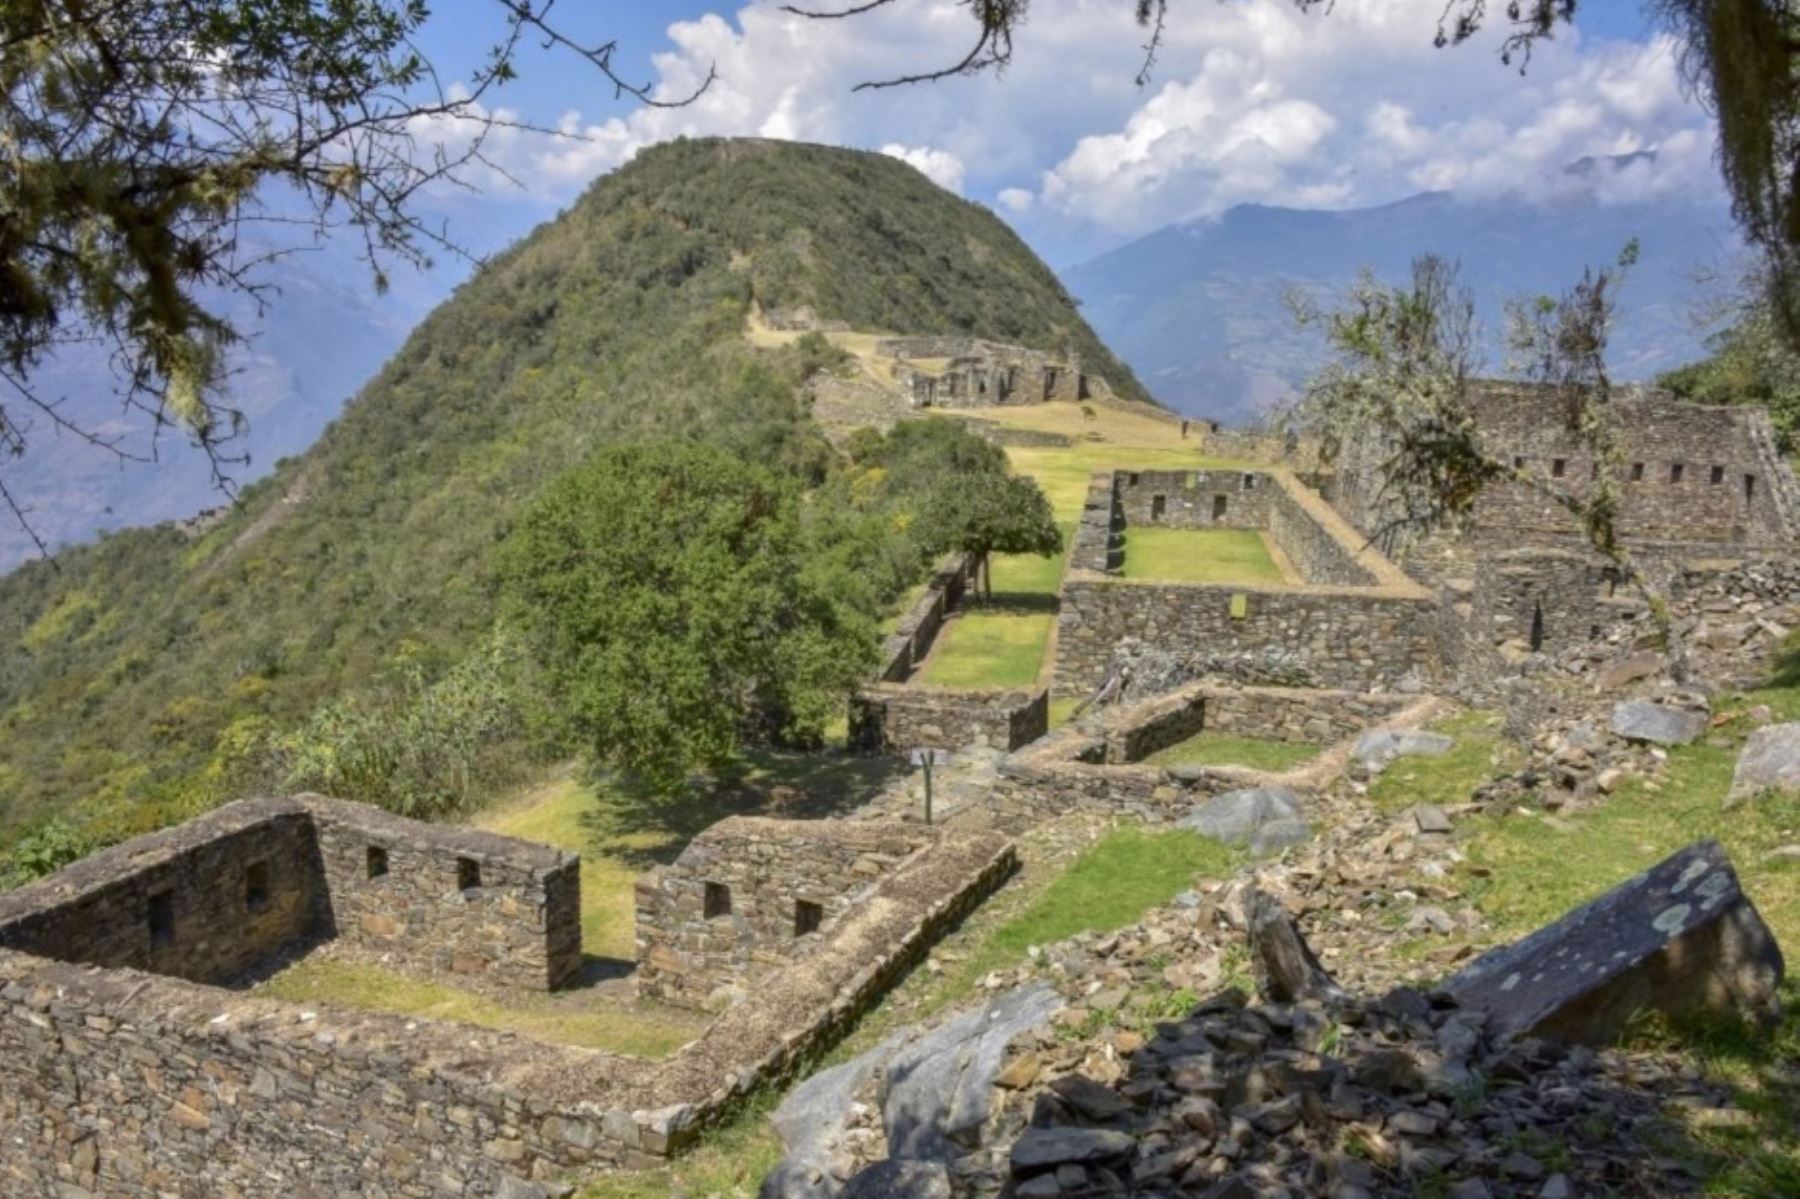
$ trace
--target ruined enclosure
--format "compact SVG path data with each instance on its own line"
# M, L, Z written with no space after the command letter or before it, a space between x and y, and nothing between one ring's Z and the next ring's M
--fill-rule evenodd
M0 1091L0 1193L23 1196L285 1194L498 1195L534 1199L567 1192L561 1181L586 1169L652 1165L734 1111L756 1088L781 1082L831 1044L941 936L1015 868L1012 844L994 832L840 828L838 822L736 822L701 843L709 874L671 910L742 928L728 954L753 969L781 961L675 1056L654 1062L422 1017L288 1004L232 988L328 937L362 940L413 972L479 973L491 984L542 990L572 976L580 961L576 860L572 855L508 838L409 821L357 805L306 796L235 803L177 828L123 844L0 899L0 1049L10 1080ZM807 869L785 871L790 853Z
M887 338L877 343L876 353L895 360L890 369L895 380L904 388L915 408L967 408L1052 402L1075 402L1110 393L1103 380L1083 374L1078 358L1065 359L1031 349L957 336Z
M1436 605L1434 597L1374 550L1320 498L1284 471L1101 471L1093 476L1064 579L1057 628L1056 692L1084 696L1102 682L1114 644L1129 635L1153 649L1175 653L1204 652L1222 673L1235 675L1238 665L1250 680L1271 667L1318 686L1358 689L1392 685L1408 675L1428 673L1435 659ZM1231 528L1262 530L1298 581L1220 583L1121 578L1126 531L1132 527Z
M581 968L578 862L573 855L480 832L427 825L357 805L308 796L237 803L196 821L84 860L43 883L0 898L0 948L106 968L125 968L229 987L328 940L367 944L404 969L429 974L476 976L493 985L548 991L574 980Z
M1778 450L1767 412L1753 405L1718 407L1683 402L1659 391L1622 389L1615 400L1621 536L1640 546L1780 547L1800 534L1800 487ZM1477 385L1473 407L1483 448L1540 480L1541 487L1502 482L1484 489L1477 503L1472 538L1515 546L1580 543L1579 531L1570 515L1541 488L1550 487L1578 497L1592 485L1598 466L1568 430L1564 405L1552 390L1519 384L1484 382ZM1380 492L1381 469L1393 451L1392 446L1373 433L1345 447L1338 463L1332 502L1357 528L1381 529L1392 513Z
M819 944L816 934L830 929L884 877L939 837L924 826L878 821L794 821L736 816L717 823L696 837L675 861L639 879L636 889L639 994L666 1002L716 1010L738 999L767 971L808 955Z
M1204 680L1140 702L1122 705L1093 720L1066 726L1004 760L992 803L1002 819L1045 819L1075 807L1128 812L1160 820L1188 812L1197 801L1232 790L1279 785L1302 793L1320 790L1343 774L1355 739L1372 727L1416 727L1445 709L1436 697L1342 690L1224 685ZM1326 748L1294 769L1269 771L1234 765L1165 767L1145 761L1154 754L1205 731Z

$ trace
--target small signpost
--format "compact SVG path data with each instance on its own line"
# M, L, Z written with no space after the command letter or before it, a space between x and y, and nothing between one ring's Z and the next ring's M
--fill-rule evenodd
M932 766L947 763L950 756L948 752L942 749L922 748L910 751L910 760L912 764L923 768L925 789L925 824L932 825L933 815Z

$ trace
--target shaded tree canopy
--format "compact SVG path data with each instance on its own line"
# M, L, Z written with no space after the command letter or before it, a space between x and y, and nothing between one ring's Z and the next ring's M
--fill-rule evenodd
M421 264L435 251L458 252L447 234L428 225L417 207L423 187L464 182L498 120L482 102L510 79L527 40L561 48L586 60L619 92L651 105L678 103L618 74L615 44L579 45L549 20L556 0L486 0L498 40L461 86L448 85L414 40L432 13L424 0L6 0L0 7L0 459L22 456L35 433L50 428L133 458L153 458L161 431L179 428L205 452L224 486L242 416L223 393L224 352L240 335L217 301L221 293L243 292L261 302L265 284L257 269L268 259L337 228L352 230L380 288L391 263ZM33 379L48 354L77 344L110 353L123 403L151 426L147 441L127 441L65 416L57 397L41 394ZM468 137L459 149L420 143L420 121L454 118ZM274 250L249 250L243 234L260 224L274 240ZM24 524L24 514L0 475L0 498Z
M1033 479L988 471L955 475L939 483L923 516L933 544L977 556L985 598L992 600L991 555L997 553L1052 555L1062 550L1063 540L1046 496Z
M729 767L747 740L815 740L875 659L874 621L840 600L827 575L809 567L798 489L791 481L712 445L654 442L610 447L547 487L503 548L501 570L510 615L526 630L558 708L597 762L636 774L660 790L676 789L694 767Z

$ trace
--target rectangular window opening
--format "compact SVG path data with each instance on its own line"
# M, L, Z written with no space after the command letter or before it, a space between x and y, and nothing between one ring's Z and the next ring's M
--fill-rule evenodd
M376 846L368 846L366 852L366 862L367 878L374 879L387 875L389 869L388 852L384 847Z
M1166 497L1161 495L1152 496L1151 515L1152 520L1161 520L1165 514L1166 506Z
M1212 520L1217 521L1223 519L1227 513L1228 503L1227 497L1221 494L1214 497L1212 509Z
M1754 500L1756 489L1757 477L1751 473L1744 476L1744 497L1747 502Z
M804 900L797 900L795 904L794 917L794 936L799 937L805 936L818 930L822 924L824 911L822 905Z
M1645 464L1641 462L1634 462L1630 468L1629 477L1631 481L1640 481L1644 479L1645 475Z
M157 947L173 944L175 937L175 924L172 892L163 891L151 895L147 902L147 919L151 945Z
M1557 458L1552 461L1552 476L1556 478L1561 478L1565 477L1567 464L1566 459Z
M267 909L270 903L269 866L265 860L248 865L245 872L245 908L252 913L259 913Z
M1522 456L1514 456L1513 461L1513 468L1516 470L1523 470L1526 465L1526 459Z
M1672 463L1670 467L1669 476L1669 482L1672 484L1678 484L1682 482L1684 477L1685 467L1683 463Z
M1254 489L1255 483L1255 475L1246 473L1242 478L1242 489L1246 491Z
M714 919L730 915L732 911L732 905L730 888L724 884L708 882L704 886L703 914L706 919Z
M480 888L482 884L480 863L476 859L465 857L457 857L457 886L459 891L467 891Z
M1709 483L1716 486L1722 484L1724 478L1725 470L1722 465L1715 465L1711 467L1709 478Z

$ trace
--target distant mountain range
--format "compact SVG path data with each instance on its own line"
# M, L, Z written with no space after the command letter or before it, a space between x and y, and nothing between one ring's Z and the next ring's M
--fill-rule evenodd
M1092 326L1161 402L1184 413L1239 425L1253 421L1304 381L1324 353L1317 334L1297 329L1285 300L1298 287L1327 304L1367 267L1387 281L1404 280L1413 257L1431 251L1461 262L1463 278L1473 289L1488 342L1488 369L1497 372L1503 363L1503 303L1513 296L1561 293L1577 280L1584 265L1610 263L1634 236L1642 251L1620 300L1609 361L1620 379L1643 379L1700 356L1704 331L1695 326L1695 307L1706 291L1695 279L1707 266L1720 267L1739 251L1729 216L1722 208L1670 202L1605 204L1586 192L1539 200L1467 200L1448 193L1424 193L1386 206L1344 211L1313 211L1253 205L1235 207L1213 220L1170 226L1062 273ZM1627 164L1627 159L1583 159L1564 174L1583 182Z

